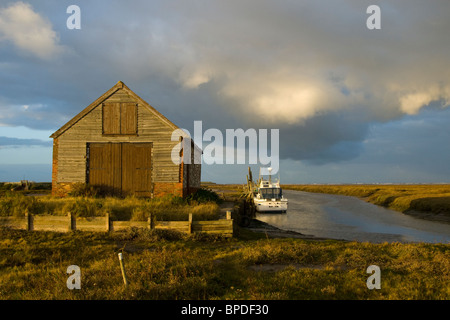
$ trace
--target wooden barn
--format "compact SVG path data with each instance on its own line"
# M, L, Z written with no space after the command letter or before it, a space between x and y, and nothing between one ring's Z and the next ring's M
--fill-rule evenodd
M123 82L119 82L50 136L53 140L52 195L66 196L75 183L84 183L99 187L117 195L133 194L137 196L154 197L170 194L185 196L200 188L201 164L173 163L172 158L172 150L183 141L172 141L172 132L179 128L127 87Z

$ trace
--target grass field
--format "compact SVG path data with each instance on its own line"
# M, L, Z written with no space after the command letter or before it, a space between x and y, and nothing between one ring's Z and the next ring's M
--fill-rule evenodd
M243 230L238 238L228 239L182 235L174 233L137 230L107 234L84 232L65 233L0 230L0 299L131 299L303 299L450 299L450 261L448 245L436 244L378 244L332 241L309 241L297 239L267 239L262 235ZM381 268L381 289L369 290L366 285L367 278L366 267L375 264ZM68 290L66 283L68 278L67 269L72 264L81 268L81 289ZM123 252L126 272L129 285L124 287L117 252Z
M450 218L450 185L283 185L284 189L296 190L310 192L336 194L359 197L368 202L395 210L406 213L423 213L431 216L441 216L446 218Z
M186 299L190 300L231 299L257 300L264 299L291 299L410 300L450 300L450 253L448 244L411 244L391 243L377 244L339 241L316 241L300 239L272 239L262 233L254 233L250 229L240 228L233 239L197 234L190 235L160 230L131 229L109 233L73 232L61 233L41 231L33 232L18 230L0 229L0 300L52 299L67 300L139 300ZM145 213L152 210L169 219L197 210L199 215L205 214L215 216L217 203L194 201L188 202L174 198L169 201L136 199L131 197L121 199L109 198L75 197L60 199L49 196L35 197L6 192L0 198L0 208L4 215L20 215L25 209L33 213L62 214L69 209L79 215L99 215L108 210L118 219L145 219ZM447 194L447 185L433 190L433 197L425 187L393 186L389 190L376 186L361 186L344 189L340 186L311 186L303 191L335 193L357 196L385 205L400 204L403 196L418 199L422 196L439 198ZM381 289L369 290L365 284L370 275L365 271L372 264L381 268ZM81 268L81 289L68 290L66 283L68 278L67 269L72 264ZM118 257L119 252L123 253L129 286L124 287ZM215 186L233 198L239 195L240 186ZM287 188L303 188L303 186L290 186Z

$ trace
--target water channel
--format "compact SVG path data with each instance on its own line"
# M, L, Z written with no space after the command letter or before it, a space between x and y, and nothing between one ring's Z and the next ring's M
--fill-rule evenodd
M299 191L283 190L283 195L289 199L288 213L257 214L257 218L276 227L318 237L371 242L375 243L392 242L407 242L450 243L450 224L446 223L421 219L365 202L355 197L303 192Z

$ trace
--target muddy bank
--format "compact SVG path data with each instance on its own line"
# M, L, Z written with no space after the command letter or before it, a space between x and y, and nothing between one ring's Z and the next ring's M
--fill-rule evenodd
M317 237L312 235L308 235L293 231L285 230L281 229L257 219L253 219L248 227L245 228L254 232L262 233L266 234L268 238L294 238L310 240L332 240L328 238ZM332 239L335 240L337 239Z
M413 210L409 210L402 213L417 218L426 220L439 222L443 223L450 224L450 216L445 214L439 213L435 213L425 212Z

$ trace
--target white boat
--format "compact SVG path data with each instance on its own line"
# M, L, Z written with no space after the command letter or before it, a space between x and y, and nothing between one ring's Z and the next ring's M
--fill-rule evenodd
M282 193L282 189L280 186L280 180L272 181L271 172L271 168L269 168L269 174L268 179L264 179L260 174L260 179L259 179L256 192L253 199L255 207L257 212L266 213L275 212L279 212L286 213L288 206L288 199L285 198Z

